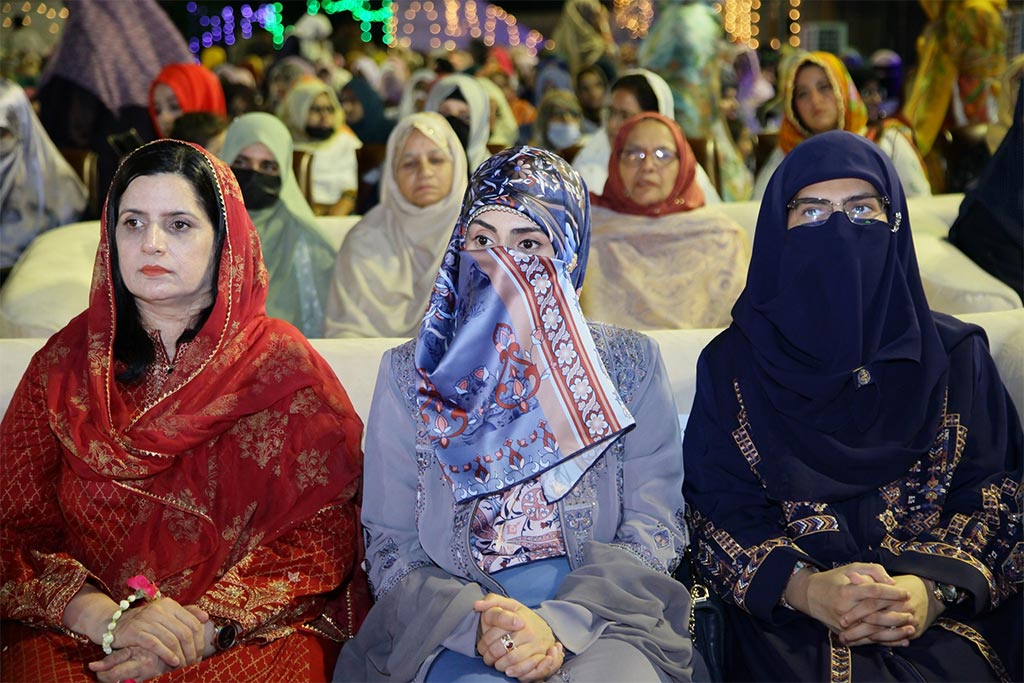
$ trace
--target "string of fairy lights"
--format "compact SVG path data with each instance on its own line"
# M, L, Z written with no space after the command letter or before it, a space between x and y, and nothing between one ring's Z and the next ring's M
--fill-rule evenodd
M516 17L497 5L481 0L306 0L307 14L348 12L359 25L363 42L370 42L376 30L386 46L456 49L468 39L480 39L489 47L499 39L511 46L523 45L534 55L546 42L538 31L521 29ZM238 40L251 39L255 30L267 31L276 46L282 46L288 27L284 23L282 2L255 3L220 7L189 0L185 9L199 27L187 38L193 54L213 45L233 46ZM801 43L801 0L715 0L711 8L722 17L724 28L731 41L759 48L764 37L762 2L785 12L783 33L790 46L799 47ZM68 16L68 9L59 4L28 0L2 2L2 28L10 29L16 16L25 25L41 21L50 34L58 34ZM655 0L613 0L613 17L616 25L632 39L642 39L647 35L655 14ZM767 39L767 47L778 50L783 42L779 36ZM421 32L424 28L430 34L425 43Z
M60 32L63 24L69 15L68 9L62 6L52 6L45 2L33 2L26 0L22 2L3 2L0 6L0 13L3 17L0 27L7 29L12 28L16 14L20 19L23 26L27 27L35 23L40 23L48 33L55 35Z
M762 36L761 24L764 12L761 0L722 0L712 5L715 12L723 15L723 26L732 41L756 49L761 46ZM777 1L773 4L787 12L785 20L789 46L796 47L801 45L800 33L801 29L801 0L786 0L785 4ZM773 37L768 40L768 47L777 50L782 46L780 38Z

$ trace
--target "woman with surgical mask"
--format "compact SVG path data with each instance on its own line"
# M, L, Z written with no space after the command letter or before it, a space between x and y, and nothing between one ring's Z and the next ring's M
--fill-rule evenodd
M584 141L581 131L583 112L580 104L575 94L567 90L556 89L548 91L541 102L535 127L535 146L546 148L570 160Z
M305 78L296 83L288 93L277 111L277 117L287 125L295 144L295 149L312 153L313 208L316 215L348 215L354 210L358 187L358 164L356 152L363 144L346 124L344 111L332 88L316 78Z
M259 234L265 263L270 277L270 286L267 298L267 314L290 322L308 337L319 337L323 323L325 298L334 260L334 250L319 231L312 211L299 189L292 166L292 140L287 128L275 116L265 113L250 113L237 118L228 128L220 158L230 165L238 181L246 208Z

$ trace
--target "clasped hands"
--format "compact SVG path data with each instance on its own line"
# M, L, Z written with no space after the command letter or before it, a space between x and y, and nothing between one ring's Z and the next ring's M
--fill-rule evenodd
M114 652L100 660L89 663L89 667L102 683L113 682L129 679L142 680L155 677L172 669L197 663L213 652L212 638L213 624L206 612L194 605L183 606L171 598L163 597L126 611L118 621L114 634Z
M525 683L547 679L561 668L564 658L564 647L555 638L548 624L533 610L513 599L492 593L474 603L474 610L480 614L477 642L477 651L483 658L485 663L508 676Z
M819 573L805 568L793 576L786 590L786 598L794 607L818 620L839 636L846 646L873 644L893 646L906 646L925 631L942 611L942 605L932 598L930 590L924 580L914 575L890 576L881 565L870 563L854 563Z

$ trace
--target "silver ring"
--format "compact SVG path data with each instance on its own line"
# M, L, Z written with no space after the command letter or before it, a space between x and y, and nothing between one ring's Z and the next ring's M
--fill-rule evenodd
M506 652L510 652L516 648L516 645L512 637L509 633L505 633L500 637L500 641L504 648L505 648Z

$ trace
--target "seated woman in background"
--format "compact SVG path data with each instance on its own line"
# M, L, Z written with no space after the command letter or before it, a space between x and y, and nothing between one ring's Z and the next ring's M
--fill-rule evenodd
M323 680L339 646L328 637L349 638L366 610L359 584L358 496L361 470L360 420L330 367L293 328L263 314L267 280L258 238L229 167L186 142L159 141L140 148L125 160L114 179L104 214L89 307L47 342L32 360L0 425L0 462L7 487L0 501L0 612L4 647L0 657L5 679L78 681L171 680ZM337 629L320 618L327 608Z
M570 162L584 141L581 136L581 123L583 119L583 111L575 94L570 90L549 89L542 100L538 109L538 114L535 124L533 145L552 151Z
M295 149L313 153L312 170L314 212L318 215L348 215L354 211L358 187L358 164L356 152L363 144L345 123L344 112L333 90L316 78L304 78L295 83L285 97L276 114L283 121L291 132Z
M573 162L573 166L580 174L591 191L596 192L603 188L607 179L612 146L619 130L626 120L642 112L657 112L670 119L676 118L672 91L662 77L645 69L634 69L624 73L612 86L610 103L604 129L592 135L579 151ZM705 204L721 203L721 199L705 170L697 165L697 183L705 197Z
M475 77L487 96L490 112L489 120L490 132L488 143L488 149L498 148L503 149L515 145L519 137L519 127L514 114L504 92L491 79L481 76Z
M632 116L619 130L609 164L609 176L601 195L592 194L592 239L588 277L580 301L588 318L636 329L657 329L721 327L728 323L730 310L743 287L749 257L748 237L742 227L717 209L704 207L704 196L695 179L697 165L692 151L676 121L651 111Z
M209 112L226 118L227 112L223 90L217 77L212 71L194 63L166 65L160 72L150 87L150 113L157 136L161 138L169 137L176 119L188 112Z
M1018 87L1013 122L998 148L975 185L967 190L960 206L959 213L949 232L949 240L982 268L1012 288L1024 299L1024 206L1020 189L1024 186L1024 93L1024 87Z
M316 77L316 69L307 59L294 55L280 57L268 68L264 82L266 93L265 104L269 112L277 111L287 95L295 84L302 80Z
M583 182L564 160L545 150L523 147L496 153L474 173L417 338L384 354L368 422L364 512L369 570L377 601L357 637L345 646L335 673L336 680L464 681L477 680L689 681L697 663L687 634L688 592L671 576L686 542L680 523L683 466L675 404L656 343L638 333L586 321L574 295L585 279L589 238L589 204Z
M329 283L323 337L412 337L419 328L451 229L457 219L467 184L466 157L457 136L442 116L435 112L422 112L405 117L389 138L384 167L381 202L369 212L348 232L335 261L333 276Z
M461 141L466 152L470 173L484 160L490 156L487 146L490 135L490 107L489 98L475 77L454 74L443 77L432 86L428 95L424 110L439 113L447 120Z
M844 130L867 137L877 144L892 160L907 196L931 195L931 190L924 164L913 142L900 126L888 126L867 129L867 111L851 76L839 58L827 52L810 52L795 60L790 66L783 87L784 118L779 134L778 145L759 172L755 181L754 199L761 199L772 175L785 156L802 141L821 133L832 130Z
M395 124L393 120L386 118L384 103L380 96L362 76L354 76L341 90L339 100L345 115L345 121L363 144L385 144Z
M324 310L336 252L320 231L312 211L299 188L292 165L292 142L290 133L281 121L270 114L256 112L240 116L229 126L220 158L230 165L238 181L246 207L259 235L270 280L266 306L267 315L292 323L308 338L319 337L323 326Z
M8 79L0 79L0 283L14 265L23 251L37 235L49 229L78 221L87 205L88 193L82 182L46 134L22 88Z
M770 182L761 208L746 288L734 308L732 325L711 342L698 360L696 395L685 435L687 518L704 579L727 602L728 679L774 681L815 680L1022 681L1021 527L1022 499L1022 435L1019 417L1002 383L980 328L929 310L916 264L906 200L893 163L875 144L848 132L833 131L812 137L787 155Z
M227 119L220 115L209 112L189 112L178 117L173 124L169 138L194 143L202 147L212 154L219 156L223 145L228 125Z

